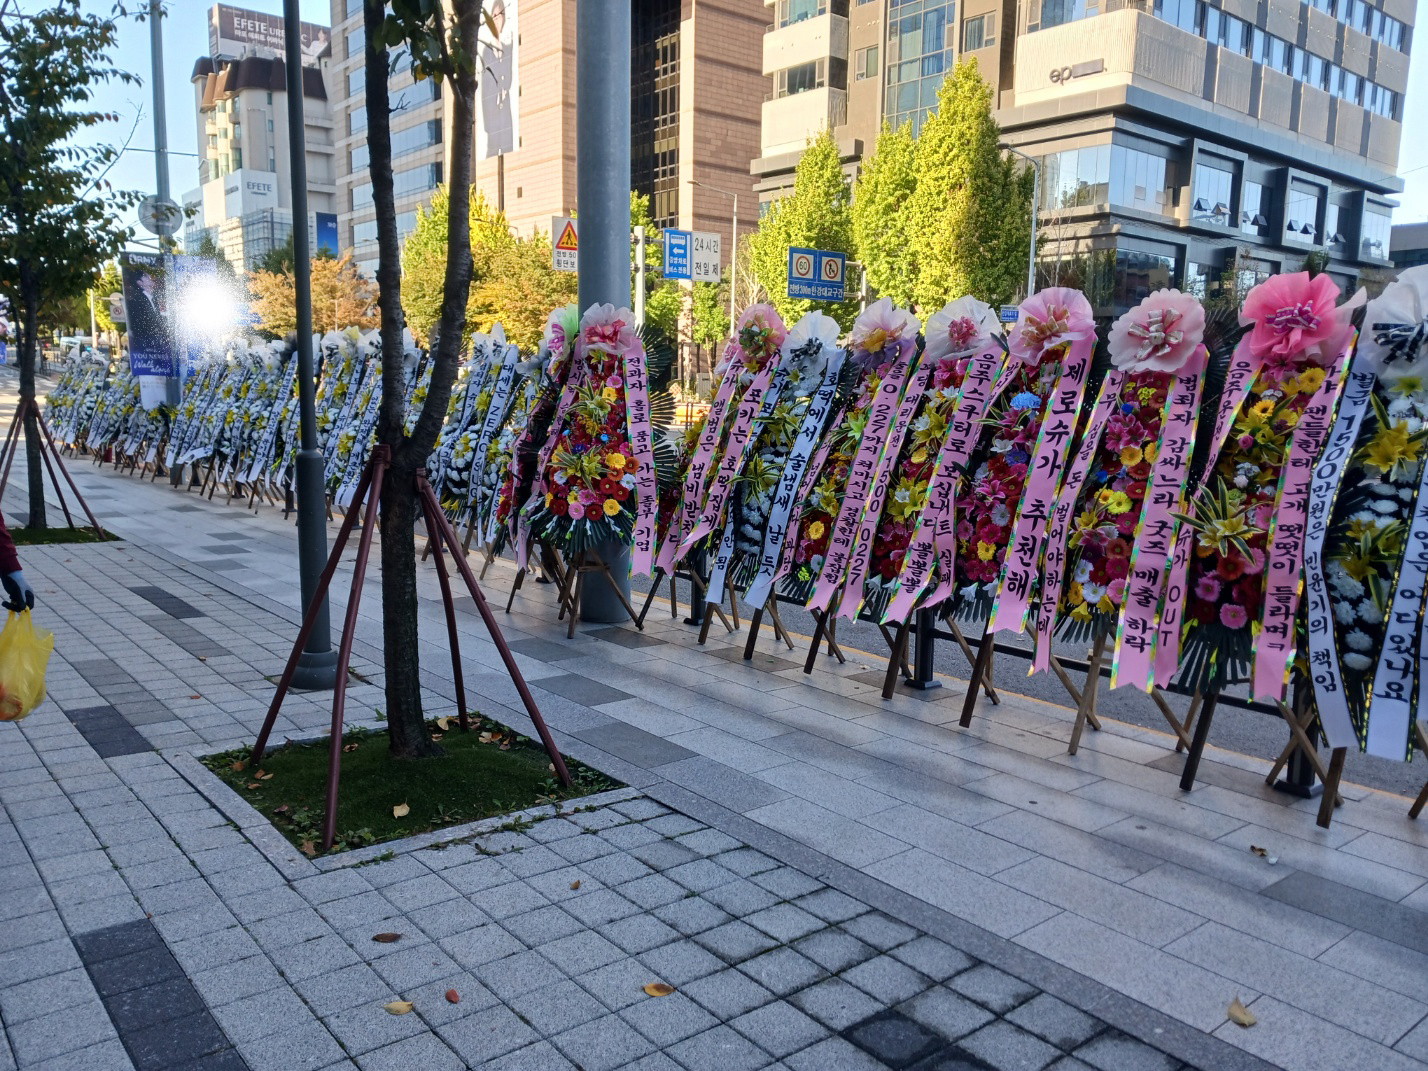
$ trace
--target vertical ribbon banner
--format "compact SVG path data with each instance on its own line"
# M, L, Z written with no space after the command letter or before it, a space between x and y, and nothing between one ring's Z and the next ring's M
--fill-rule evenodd
M1163 410L1157 453L1131 555L1125 601L1118 621L1112 665L1111 689L1130 684L1150 692L1157 618L1179 526L1175 513L1183 511L1189 467L1194 444L1204 372L1208 364L1208 351L1201 345L1171 383Z
M693 529L684 535L678 549L680 555L687 554L700 541L712 533L719 522L734 479L744 459L744 448L751 440L751 431L755 417L761 410L762 400L775 371L775 364L770 362L756 374L741 398L732 418L726 444L713 480L709 487L704 503Z
M855 620L863 602L864 586L874 540L892 480L891 471L897 462L909 427L923 399L926 383L934 362L923 362L920 353L913 362L917 367L910 377L897 411L895 422L883 446L858 526L837 616L846 620Z
M1031 671L1044 672L1050 668L1051 642L1057 619L1068 553L1067 545L1072 516L1082 488L1091 471L1109 416L1120 405L1120 392L1126 376L1121 370L1112 370L1105 376L1076 457L1070 466L1053 510L1045 545L1042 583L1035 616L1036 640Z
M1401 761L1410 755L1412 722L1416 716L1424 720L1425 690L1422 671L1428 668L1428 645L1423 644L1421 614L1428 577L1428 465L1425 465L1417 490L1409 533L1405 538L1406 551L1398 573L1389 610L1383 647L1372 680L1372 695L1364 748L1369 754Z
M773 496L768 523L757 574L744 595L744 602L757 609L765 605L783 560L789 534L797 530L798 522L791 519L795 506L805 498L804 483L818 473L830 445L823 435L834 413L838 382L847 351L831 347L822 379L805 412L799 433L789 453Z
M1325 379L1301 415L1280 478L1280 485L1267 545L1266 585L1259 631L1254 640L1251 696L1273 702L1284 698L1295 641L1295 623L1302 586L1305 538L1312 472L1331 424L1349 350L1345 350L1334 364L1327 368Z
M352 500L361 476L369 448L370 440L378 418L383 394L383 385L380 365L375 365L372 373L374 380L368 403L357 427L348 458L348 463L334 500L345 511L353 506ZM356 503L359 509L362 503Z
M1179 666L1187 591L1189 563L1195 537L1192 526L1181 523L1177 531L1156 634L1153 673L1146 686L1148 691L1153 684L1168 685ZM1202 472L1211 474L1223 448L1234 420L1262 365L1262 358L1253 355L1247 334L1238 342L1229 366L1218 409L1211 447Z
M1006 554L1001 584L993 606L988 631L1023 631L1046 528L1064 472L1064 463L1074 433L1095 344L1095 335L1061 343L1066 349L1031 459L1025 493L1017 509L1015 525Z
M850 467L843 498L830 540L825 560L808 605L812 609L825 610L840 587L849 559L865 501L873 482L886 439L890 431L902 391L913 362L897 361L879 383L858 448Z
M657 565L668 573L682 554L681 546L685 537L697 524L703 504L703 495L709 464L721 438L725 418L744 365L736 357L730 361L710 406L703 430L686 469L680 501L659 552Z
M538 455L531 495L517 517L516 546L518 568L527 569L531 539L529 513L544 507L544 501L547 490L545 475L554 451L559 444L561 429L566 416L586 378L587 368L585 359L582 353L575 358L549 426L549 433Z
M248 468L241 478L245 482L252 482L258 479L269 464L274 452L285 406L293 392L298 362L296 352L288 359L280 384L276 390L272 408L263 429L262 436L255 449Z
M492 363L499 368L491 388L491 398L483 417L474 448L469 477L467 499L469 505L480 507L480 493L484 484L485 469L490 462L489 455L490 445L508 412L512 389L516 376L516 365L519 359L519 348L513 344L508 346L502 346L499 360Z
M636 519L632 539L631 573L648 576L652 573L657 529L658 503L657 483L654 463L652 419L648 391L647 363L643 343L637 340L624 356L626 414L630 446L636 462Z
M1310 672L1320 724L1331 749L1361 745L1349 708L1339 660L1332 613L1324 570L1324 546L1343 475L1350 462L1372 400L1377 375L1368 369L1352 369L1348 374L1336 419L1314 472L1309 499L1304 548L1305 596ZM1428 541L1428 529L1420 534Z

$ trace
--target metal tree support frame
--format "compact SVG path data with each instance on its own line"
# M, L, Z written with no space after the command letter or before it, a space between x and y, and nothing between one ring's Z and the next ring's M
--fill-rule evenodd
M367 502L338 654L332 711L328 785L322 849L329 850L335 838L346 686L361 596L384 479L391 460L390 447L378 444L370 456L323 571L249 760L255 767L261 761L278 714L319 613L326 605L325 599L357 519L359 503ZM453 598L443 555L449 552L511 677L563 786L571 785L570 775L471 569L422 469L416 475L416 486L428 531L435 543L438 574L447 621L461 731L469 731Z
M52 485L69 527L76 528L65 496L55 472L57 466L96 533L102 533L102 528L82 496L66 467L52 437L41 408L34 399L22 399L17 407L0 454L3 459L3 470L0 474L0 498L3 496L22 435L20 430L27 412L32 408L42 436L40 453L45 465Z

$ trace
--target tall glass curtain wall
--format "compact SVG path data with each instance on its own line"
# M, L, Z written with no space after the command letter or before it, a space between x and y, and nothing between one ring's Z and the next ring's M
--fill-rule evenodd
M919 132L924 118L936 108L937 91L955 61L956 5L935 0L889 0L888 37L885 67L887 74L885 112L894 128L911 119L915 134Z
M654 225L663 229L678 225L680 8L679 0L635 0L632 13L631 86L631 188L648 197Z

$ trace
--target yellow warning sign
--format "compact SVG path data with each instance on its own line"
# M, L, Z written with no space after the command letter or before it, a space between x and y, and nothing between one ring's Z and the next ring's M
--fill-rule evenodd
M551 233L554 239L552 250L552 265L555 270L573 272L578 271L578 226L574 217L553 216L552 220Z

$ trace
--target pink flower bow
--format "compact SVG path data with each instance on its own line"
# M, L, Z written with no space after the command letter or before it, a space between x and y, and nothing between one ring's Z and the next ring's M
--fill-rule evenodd
M1205 312L1197 299L1174 289L1162 289L1151 294L1137 306L1119 318L1111 328L1108 339L1111 362L1115 368L1127 371L1177 372L1182 368L1204 339Z
M1010 337L1009 348L1012 357L1034 367L1047 351L1065 343L1090 337L1094 332L1094 318L1090 304L1081 292L1072 288L1050 287L1039 291L1024 301L1019 308L1019 319Z

